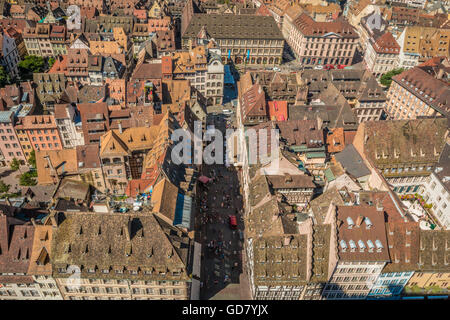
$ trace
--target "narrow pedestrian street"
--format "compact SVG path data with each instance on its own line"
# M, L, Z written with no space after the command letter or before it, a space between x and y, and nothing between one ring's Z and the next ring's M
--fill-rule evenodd
M201 290L200 299L244 299L246 295L240 292L243 290L240 285L240 278L242 271L243 222L241 218L242 208L242 199L237 169L232 166L227 167L221 163L212 165L203 165L201 174L212 179L208 183L199 185L198 211L196 221L196 229L200 234L202 245L202 257ZM224 133L227 121L219 116L214 118L213 125ZM236 226L234 227L230 221L230 216L235 216Z

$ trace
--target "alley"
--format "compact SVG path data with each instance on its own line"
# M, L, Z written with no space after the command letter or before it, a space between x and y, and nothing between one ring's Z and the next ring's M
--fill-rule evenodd
M240 291L240 276L242 272L242 235L243 223L241 219L242 207L242 199L240 192L238 173L233 166L228 167L220 164L203 165L202 174L212 179L208 184L201 184L199 191L199 210L196 221L197 229L201 233L202 247L202 269L201 278L202 284L201 299L210 299L216 296L225 296L229 298L240 299L242 295ZM221 116L215 116L213 123L216 128L223 132L228 121ZM236 216L237 228L232 228L230 221L230 216Z

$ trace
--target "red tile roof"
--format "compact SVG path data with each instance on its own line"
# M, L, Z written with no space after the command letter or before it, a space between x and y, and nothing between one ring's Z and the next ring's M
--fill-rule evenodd
M135 70L132 76L132 79L161 79L162 77L162 64L160 63L143 63L139 65L137 65Z
M68 119L69 117L69 115L67 111L67 104L55 104L54 111L54 115L55 119Z
M126 195L130 197L135 198L139 192L140 193L144 192L156 181L149 179L132 179L134 180L130 180L127 186L126 191Z
M329 129L327 134L325 136L327 147L327 151L331 153L341 152L345 147L344 129L342 128L335 128L333 129Z
M304 13L303 13L294 20L294 24L299 30L303 35L307 36L322 37L327 34L332 33L338 34L344 38L359 38L358 34L352 25L342 18L331 22L318 22L314 21L311 17Z
M11 217L7 217L3 212L0 212L0 273L27 273L30 262L31 253L33 241L34 231L33 225L18 225L19 220ZM1 278L0 282L7 282L7 278Z
M416 270L419 259L419 226L417 222L401 222L397 221L397 222L386 223L386 229L391 263L388 263L382 272L399 272Z
M390 32L386 32L377 39L373 44L373 48L377 53L398 54L399 54L400 50L400 47L397 42L393 36Z
M58 56L55 60L54 64L48 72L49 73L63 73L67 75L67 55L61 55L63 56Z
M389 257L384 218L382 212L377 211L376 207L370 206L337 206L338 238L339 260L346 261L385 261L389 261ZM381 244L382 248L377 249L377 243ZM372 252L369 251L370 246L374 246ZM343 241L345 241L346 249L343 246ZM351 249L354 244L354 250ZM363 245L362 250L360 244Z
M356 131L344 131L344 137L345 145L352 144L354 138L356 134Z
M271 120L278 121L286 121L288 118L288 114L287 101L268 101L269 112L269 116Z
M392 79L401 86L405 88L414 95L419 97L421 100L437 109L440 113L445 114L450 112L450 86L445 82L436 78L431 74L419 67L415 67L405 71L398 75L393 77Z

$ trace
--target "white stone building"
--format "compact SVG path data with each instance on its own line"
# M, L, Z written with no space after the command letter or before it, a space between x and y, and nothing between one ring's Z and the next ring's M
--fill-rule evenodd
M72 148L77 146L84 145L84 140L83 133L81 125L81 118L76 109L73 105L68 104L66 105L55 105L55 118L64 148Z
M426 203L432 204L432 211L435 217L445 230L450 230L450 145L447 143L441 155L440 160L436 167L422 187L420 189L420 194L422 194Z
M369 293L385 265L390 261L388 249L384 219L383 215L379 213L379 208L364 206L337 206L337 229L338 261L330 278L322 293L323 299L329 300L365 299Z
M368 69L377 77L378 77L398 67L398 58L400 50L400 47L390 32L387 32L375 39L371 37L368 41L367 50L365 51L364 60Z
M208 105L221 105L223 100L224 74L224 66L222 62L219 49L219 53L213 52L210 48L208 55L208 59L206 79L206 93L205 97L207 100Z

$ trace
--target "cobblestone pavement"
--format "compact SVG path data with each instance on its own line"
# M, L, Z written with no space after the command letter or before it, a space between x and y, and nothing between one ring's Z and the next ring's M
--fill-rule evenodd
M6 184L11 186L9 192L10 193L14 193L24 188L19 185L19 179L21 174L28 171L30 169L29 168L25 166L21 166L19 171L12 171L9 167L1 168L0 169L0 180L4 182Z
M196 230L200 231L202 244L202 266L201 279L202 285L200 299L240 299L245 298L245 281L241 281L242 275L242 242L239 237L244 225L241 220L242 200L240 193L238 173L234 168L216 164L214 165L203 165L202 174L214 179L205 186L199 186L199 211L196 216ZM230 215L235 215L238 225L236 230L231 229L229 222ZM219 120L216 116L215 127L223 131L225 128L225 121ZM244 285L243 290L240 284Z

